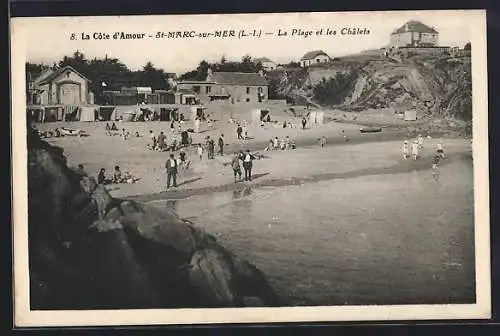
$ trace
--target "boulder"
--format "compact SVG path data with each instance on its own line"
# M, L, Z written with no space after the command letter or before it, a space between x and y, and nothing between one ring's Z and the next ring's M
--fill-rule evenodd
M51 146L40 139L36 133L30 132L28 138L28 175L30 283L31 309L127 309L180 307L185 308L212 307L277 306L281 302L263 275L256 267L234 255L217 243L215 238L190 222L182 219L174 212L168 209L160 210L151 206L132 201L112 198L103 185L97 185L94 179L80 176L66 166L66 161L62 149Z

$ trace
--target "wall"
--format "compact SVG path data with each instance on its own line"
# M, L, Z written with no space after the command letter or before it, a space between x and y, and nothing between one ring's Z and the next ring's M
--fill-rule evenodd
M404 32L406 33L393 34L391 35L390 42L391 46L402 47L400 46L405 46L409 44L411 44L412 39L412 35L411 32Z

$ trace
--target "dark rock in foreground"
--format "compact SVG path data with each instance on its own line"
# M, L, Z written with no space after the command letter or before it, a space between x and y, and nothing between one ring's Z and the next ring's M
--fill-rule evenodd
M80 177L66 166L66 160L61 149L49 145L33 133L28 135L29 221L29 243L31 294L31 309L168 308L274 306L279 304L277 296L267 282L263 274L254 266L232 254L217 243L215 238L167 209L160 211L153 207L132 201L113 199L103 186L97 186L92 179Z

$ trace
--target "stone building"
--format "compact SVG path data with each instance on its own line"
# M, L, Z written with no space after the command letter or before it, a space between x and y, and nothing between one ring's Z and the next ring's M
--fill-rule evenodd
M439 44L439 33L435 29L424 24L418 21L409 21L392 33L390 39L390 46L398 48L401 47L437 47Z

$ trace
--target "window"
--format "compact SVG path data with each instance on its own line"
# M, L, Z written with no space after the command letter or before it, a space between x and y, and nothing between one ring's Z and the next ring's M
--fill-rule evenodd
M201 90L200 86L193 86L193 91L196 93L200 93L200 88Z
M316 59L317 63L320 63L321 60L318 58Z
M250 102L250 98L248 98L247 97L246 102Z
M250 87L247 87L246 89L246 93L249 94L250 94Z
M211 92L211 86L207 86L205 87L206 91L206 94L210 94Z

